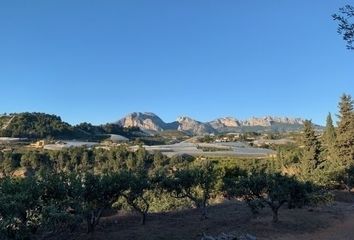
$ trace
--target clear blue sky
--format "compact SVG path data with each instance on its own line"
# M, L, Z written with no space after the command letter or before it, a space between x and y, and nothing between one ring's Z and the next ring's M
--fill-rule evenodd
M227 0L147 0L143 1L123 0L2 0L0 6L0 112L40 111L57 114L70 123L88 122L103 123L117 120L127 113L134 111L150 111L159 115L166 121L172 121L180 115L187 115L202 121L207 121L222 116L232 116L243 119L253 116L276 115L308 118L317 123L323 123L328 112L336 112L340 95L344 92L354 95L354 51L346 51L345 44L336 32L336 24L330 17L340 7L354 1L314 0L243 1Z

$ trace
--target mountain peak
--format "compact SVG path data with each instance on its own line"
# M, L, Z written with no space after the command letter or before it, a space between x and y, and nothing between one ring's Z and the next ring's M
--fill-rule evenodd
M231 127L239 127L241 125L239 121L235 118L231 117L224 117L216 119L215 120L210 122L211 125L216 129Z
M178 117L176 121L179 122L187 122L185 121L193 122L191 121L199 122L187 116L181 116L179 117Z
M138 127L144 130L163 131L165 127L166 124L155 114L150 112L133 112L116 122L120 125L124 127Z
M195 135L202 135L212 133L216 132L215 131L208 123L203 123L186 116L182 116L178 118L177 121L179 124L177 130L189 133Z
M298 129L305 121L300 118L278 117L267 116L261 117L255 117L242 121L230 116L216 119L210 122L201 122L186 116L181 116L177 118L176 122L166 123L159 117L155 114L151 112L134 112L129 114L117 122L124 127L138 127L144 130L160 131L169 130L177 130L189 133L195 135L200 135L213 133L234 132L242 131L242 127L257 127L257 130L262 129L272 129L281 126L281 129L289 129L293 130L294 128Z

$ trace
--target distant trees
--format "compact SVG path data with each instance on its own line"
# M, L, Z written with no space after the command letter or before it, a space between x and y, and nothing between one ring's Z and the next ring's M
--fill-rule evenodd
M104 133L111 134L116 134L123 135L128 137L132 137L134 132L138 132L141 130L137 127L133 127L125 128L117 124L105 124L99 126L103 131Z
M210 143L214 142L216 138L214 136L206 135L207 136L200 137L198 140L199 142L204 143Z
M50 168L49 156L45 153L43 153L36 151L27 151L23 153L25 154L21 154L20 159L21 159L20 163L21 167L29 168L33 170L38 171L42 169L46 169Z
M99 127L98 129L98 127L86 122L82 122L84 123L81 123L75 126L75 128L80 130L81 131L86 133L87 134L100 134L101 132Z
M11 175L12 172L20 167L21 159L21 154L15 152L11 152L7 151L9 152L0 152L0 173L2 173L2 175L7 176Z
M295 144L288 144L286 145L278 146L276 147L277 153L277 157L274 165L277 165L274 167L277 167L279 171L283 171L285 169L293 168L298 165L299 165L302 157L302 152L300 148Z
M333 19L338 22L338 33L342 35L343 39L347 42L347 48L353 50L354 48L353 44L354 42L354 22L350 20L354 17L354 7L350 5L347 5L339 9L339 13L335 14L332 15Z

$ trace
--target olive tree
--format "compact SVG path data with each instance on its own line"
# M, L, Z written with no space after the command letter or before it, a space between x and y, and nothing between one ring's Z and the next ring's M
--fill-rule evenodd
M42 175L39 181L42 193L41 196L42 211L41 209L42 219L42 225L44 231L48 230L55 234L59 232L72 231L83 221L82 212L82 187L81 176L74 174L70 174L61 172L63 173L49 173Z
M95 227L99 224L100 219L104 210L108 208L111 208L113 203L116 202L119 197L122 193L127 187L126 179L122 173L118 172L98 176L90 173L85 174L82 179L82 202L85 216L87 224L87 232L91 232L95 231Z
M206 161L201 164L191 166L180 169L176 169L172 174L166 176L162 183L163 188L170 193L172 197L179 198L187 198L193 202L196 208L201 209L202 218L205 219L207 218L207 208L209 200L212 196L215 191L215 186L218 180L218 172L215 167L213 162L209 161Z
M300 207L310 203L311 201L311 194L314 190L310 184L297 181L294 177L284 176L278 173L272 174L266 174L262 172L254 172L238 178L230 178L224 179L224 189L229 196L236 197L240 197L244 199L248 202L250 207L256 210L261 207L268 206L272 211L274 223L278 222L278 211L286 202L290 208Z
M126 189L122 192L121 196L124 201L120 203L137 212L141 215L141 224L144 225L146 221L146 217L149 210L150 206L148 195L148 191L151 190L152 186L151 180L146 172L127 172L125 177L127 185Z

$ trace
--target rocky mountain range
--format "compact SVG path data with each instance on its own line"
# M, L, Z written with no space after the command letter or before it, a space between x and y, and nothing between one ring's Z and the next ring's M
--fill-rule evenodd
M123 127L138 127L143 130L159 132L167 130L176 130L185 132L194 135L199 135L215 133L240 132L249 131L254 131L258 132L263 131L295 131L301 129L303 124L304 120L300 118L276 117L267 116L259 118L255 117L245 120L241 120L231 117L218 118L218 119L208 122L201 122L185 116L179 117L176 121L169 123L164 122L160 117L153 113L147 112L134 112L119 120L117 123Z

